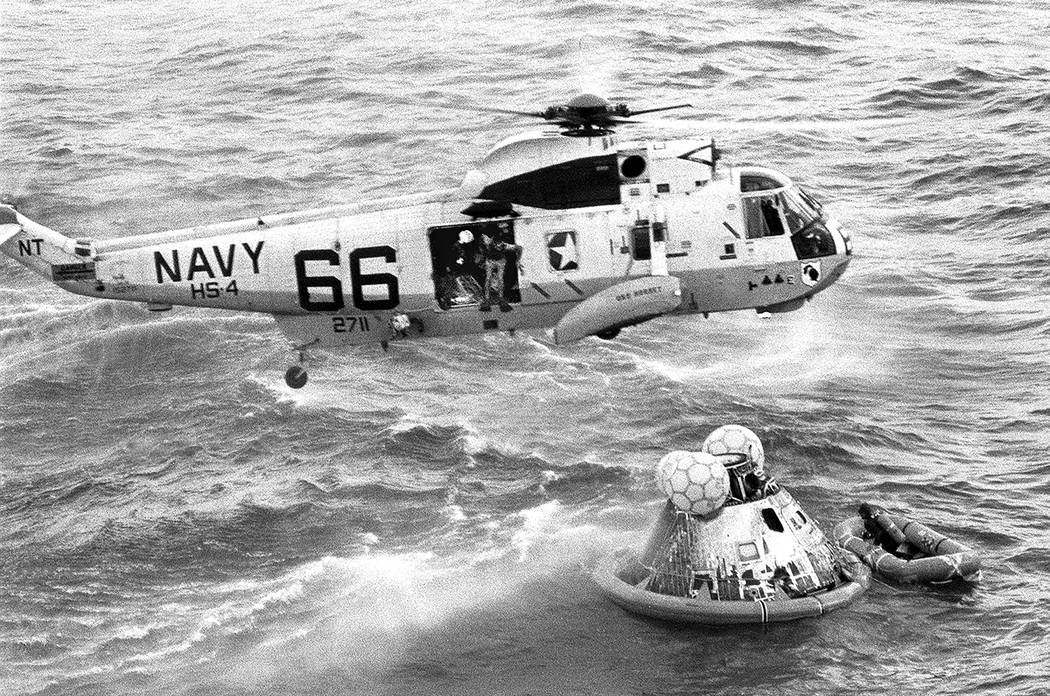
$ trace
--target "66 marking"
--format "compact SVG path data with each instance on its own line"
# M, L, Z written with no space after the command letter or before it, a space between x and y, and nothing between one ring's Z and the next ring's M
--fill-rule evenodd
M362 332L366 332L370 331L368 317L364 316L332 316L332 327L334 333L350 333L355 331Z
M353 307L361 311L386 310L396 308L400 301L398 277L391 273L366 273L362 271L361 262L366 259L379 259L386 264L397 264L396 249L385 245L354 249L349 255ZM300 307L309 311L328 312L341 310L346 306L341 278L335 276L308 276L306 263L311 262L339 267L340 263L340 254L332 249L304 249L295 254L294 259ZM376 288L383 289L378 297L374 296ZM373 289L366 298L365 287Z

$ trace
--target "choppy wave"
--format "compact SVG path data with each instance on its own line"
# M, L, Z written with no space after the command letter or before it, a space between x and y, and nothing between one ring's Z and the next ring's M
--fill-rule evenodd
M396 97L443 98L513 109L537 109L584 89L636 104L693 101L708 120L773 125L715 132L731 163L756 162L784 169L818 193L853 234L858 255L845 278L798 313L763 319L742 314L655 322L623 332L620 340L555 349L523 335L441 340L318 357L308 391L291 393L280 380L288 351L269 318L185 310L157 317L139 308L69 296L0 258L0 692L18 693L456 692L897 693L900 684L931 693L1037 694L1048 685L1047 634L1050 389L1049 205L1044 9L1020 3L752 3L666 8L631 0L508 6L422 3L361 8L320 1L288 6L107 4L90 10L17 2L5 8L5 41L0 53L0 192L49 226L103 238L452 185L512 122L497 116L393 104ZM847 611L819 620L764 629L694 630L637 620L601 599L586 576L597 553L640 539L660 502L651 484L651 465L668 449L697 447L713 427L733 420L762 436L773 472L826 527L868 498L923 518L982 551L988 570L971 592L877 587Z

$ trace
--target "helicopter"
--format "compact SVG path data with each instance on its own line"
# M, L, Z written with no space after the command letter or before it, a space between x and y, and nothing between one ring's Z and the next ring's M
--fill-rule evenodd
M108 239L72 238L32 221L11 205L0 205L0 250L67 291L86 296L143 303L151 311L166 311L177 305L270 313L298 356L284 376L289 388L302 388L309 378L304 367L309 349L378 344L386 349L391 341L499 331L546 330L554 344L563 345L591 336L613 340L623 329L659 317L753 309L761 313L791 312L836 281L851 261L852 238L818 201L783 173L763 166L720 166L720 151L710 136L675 139L622 139L616 131L643 122L639 116L692 106L683 104L634 110L588 92L540 111L481 108L546 121L544 127L508 137L493 147L457 187L298 212L262 216L178 230Z

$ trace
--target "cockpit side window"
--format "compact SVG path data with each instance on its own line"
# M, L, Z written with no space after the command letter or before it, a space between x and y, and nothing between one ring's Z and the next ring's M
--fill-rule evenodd
M781 203L777 195L743 198L744 211L747 234L748 239L783 235L785 231L783 220L781 216Z

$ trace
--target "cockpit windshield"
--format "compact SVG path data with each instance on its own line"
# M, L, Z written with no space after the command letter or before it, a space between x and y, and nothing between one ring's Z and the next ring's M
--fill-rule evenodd
M813 196L811 194L800 187L796 187L795 191L806 204L807 204L817 213L822 215L824 211L823 205Z
M795 234L814 222L820 219L822 214L819 206L813 198L798 188L793 186L786 189L778 195L778 201L783 211L788 228L789 234Z
M811 195L794 185L781 193L785 218L789 228L793 245L800 260L832 255L836 253L836 245L834 237L825 224L827 218L820 203Z
M775 236L785 234L794 235L808 228L821 219L823 214L815 200L794 185L766 193L762 188L753 188L743 198L745 220L749 238ZM755 182L747 182L753 186Z

